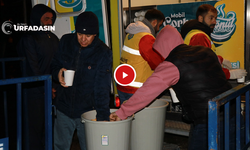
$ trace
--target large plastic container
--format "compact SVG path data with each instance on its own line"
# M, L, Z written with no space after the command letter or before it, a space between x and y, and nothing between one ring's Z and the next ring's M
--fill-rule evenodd
M86 136L87 148L89 150L129 150L129 148L131 124L133 117L129 117L125 120L112 122L96 121L91 121L91 119L95 119L96 117L96 111L94 110L82 114L81 117L83 123L84 121L85 125L85 132ZM114 112L118 109L111 109L110 112Z
M166 100L160 99L156 99L154 102L140 111L136 113L135 112L134 118L132 122L131 135L131 150L162 150L163 148L164 135L165 123L166 109L169 104Z

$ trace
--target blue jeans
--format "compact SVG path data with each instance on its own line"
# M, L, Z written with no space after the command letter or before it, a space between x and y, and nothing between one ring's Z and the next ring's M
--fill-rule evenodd
M127 93L117 90L119 97L120 101L120 105L125 101L129 99L133 94L129 93Z
M206 124L199 124L195 125L191 125L191 127L189 135L189 143L188 150L207 150L208 148L208 125ZM236 145L235 141L236 137L236 126L235 117L232 117L230 120L229 132L230 136L229 142L230 146L230 150L234 150L236 149ZM222 120L220 123L220 149L223 150L224 148L224 124ZM241 123L241 143L245 142L244 141L244 128L242 122ZM243 116L241 120L243 121Z
M77 129L77 134L79 141L79 145L80 143L81 150L87 150L86 145L85 130L84 123L81 122L81 118L79 118L73 119L65 115L61 112L57 110L57 115L55 119L54 128L54 150L69 150L71 145L72 140L75 129Z

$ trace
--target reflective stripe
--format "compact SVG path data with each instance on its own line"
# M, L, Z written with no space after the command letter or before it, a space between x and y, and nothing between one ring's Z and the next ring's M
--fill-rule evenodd
M128 47L124 45L123 48L123 50L131 54L140 56L139 50L136 50Z
M216 48L212 40L211 41L211 49L215 52L216 52Z
M214 44L212 40L211 43L212 46Z
M127 85L135 87L139 88L144 84L140 82L133 82Z

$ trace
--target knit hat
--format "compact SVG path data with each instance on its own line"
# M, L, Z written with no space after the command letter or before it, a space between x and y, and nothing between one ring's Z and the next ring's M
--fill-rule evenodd
M91 11L88 11L84 12L79 15L76 20L75 27L76 32L86 34L98 34L99 32L99 28L98 19L96 15L92 12Z

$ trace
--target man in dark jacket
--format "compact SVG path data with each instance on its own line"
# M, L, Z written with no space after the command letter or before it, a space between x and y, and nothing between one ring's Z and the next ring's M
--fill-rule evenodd
M59 81L61 85L57 91L57 101L56 105L57 109L57 115L55 119L54 132L54 150L61 150L70 149L70 147L74 131L77 130L77 134L81 149L86 150L85 135L84 123L81 123L81 115L87 111L96 110L97 112L96 119L99 121L109 120L110 108L109 108L112 65L112 52L98 37L99 29L97 16L92 12L82 12L77 18L75 26L76 33L66 34L61 38L59 45L59 49L53 59L51 67L52 71L52 76L55 80ZM75 72L72 86L66 86L64 81L63 72L66 70L74 70Z
M17 47L18 56L26 58L25 67L23 71L24 76L37 76L41 75L50 74L50 65L53 57L58 47L59 40L56 35L49 31L30 31L22 37ZM27 100L24 104L24 114L27 121L24 128L28 130L23 133L27 134L24 139L27 144L25 149L30 150L37 150L44 149L44 89L43 82L36 82L28 85L26 84L24 88L26 88ZM52 26L56 19L56 13L52 9L47 6L43 4L38 4L33 7L31 13L30 20L31 26Z

